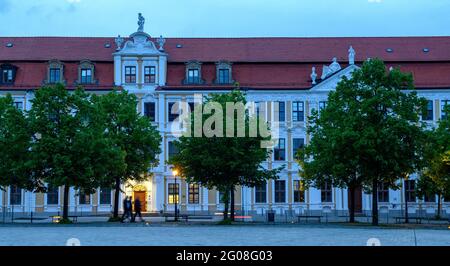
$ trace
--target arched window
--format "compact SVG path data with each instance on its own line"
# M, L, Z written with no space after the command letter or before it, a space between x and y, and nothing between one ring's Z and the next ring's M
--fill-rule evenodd
M1 73L0 80L0 84L14 84L15 80L16 73L17 71L17 67L13 65L9 64L3 64L1 65L0 66L0 75Z
M64 78L64 74L63 69L64 71L64 65L58 60L50 60L48 64L48 73L46 83L50 84L63 83L65 82Z
M95 68L94 64L90 61L88 60L84 60L82 61L81 61L78 67L78 84L92 84L96 82L95 80L95 76L94 74Z

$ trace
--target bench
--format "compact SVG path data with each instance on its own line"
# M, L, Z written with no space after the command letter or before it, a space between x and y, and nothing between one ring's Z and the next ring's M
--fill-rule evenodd
M297 215L298 221L299 222L301 222L301 219L304 218L305 218L305 220L307 223L309 218L318 219L319 224L321 222L322 216L310 215L299 215L298 217Z
M52 219L52 223L58 223L62 218L62 216L58 215L54 215L49 217ZM72 222L76 223L78 219L78 216L72 215L73 216L68 216L68 218L72 220Z
M421 224L422 222L422 218L420 217L408 217L408 220L413 220L417 223L415 224ZM402 221L406 222L406 218L404 217L395 217L396 223L398 224Z

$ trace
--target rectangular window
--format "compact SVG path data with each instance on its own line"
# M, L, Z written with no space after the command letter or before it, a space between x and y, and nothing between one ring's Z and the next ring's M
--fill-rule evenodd
M47 193L47 205L58 205L59 201L58 199L59 197L59 188L57 187L49 187Z
M304 120L304 102L296 101L292 103L292 108L293 122L303 122Z
M422 114L422 120L427 121L432 121L434 117L433 112L433 101L431 100L430 99L427 103L427 109L425 114Z
M322 109L326 108L327 104L327 102L325 101L320 101L319 104L319 113Z
M59 68L52 68L48 71L50 71L49 76L49 83L53 83L51 84L57 83L61 81L60 70Z
M229 84L230 82L230 74L229 69L219 69L219 78L218 83L223 84Z
M171 159L173 156L178 154L179 153L179 149L178 148L173 141L169 141L168 144L168 159Z
M3 69L2 76L2 83L13 83L14 79L13 81L13 70L11 69Z
M144 104L144 114L151 122L155 122L156 114L156 110L155 103L153 102L147 102L145 103Z
M286 181L284 180L276 180L274 181L275 187L275 203L285 203L286 201Z
M136 67L134 66L126 66L125 69L125 83L136 83Z
M189 69L188 72L188 83L191 84L196 84L200 83L199 74L199 70L197 69Z
M21 205L22 203L22 189L16 186L11 186L10 189L10 205Z
M293 157L296 158L296 155L299 149L304 147L304 139L302 138L294 138L293 141Z
M415 180L406 180L405 183L406 194L406 198L408 202L416 202L415 182Z
M331 203L332 201L332 184L330 182L326 182L321 188L321 201L325 203Z
M305 193L303 181L299 180L294 180L293 186L294 202L295 203L301 203L305 202Z
M380 183L378 186L378 202L382 202L385 203L389 202L389 188L388 184L384 183Z
M441 118L444 119L445 119L448 114L446 114L445 109L446 106L450 105L450 100L441 100Z
M225 196L224 192L220 191L219 192L219 202L221 203L225 203L225 199L224 196ZM231 193L230 191L228 199L230 202Z
M81 83L84 84L88 84L92 83L92 69L81 69Z
M169 183L168 186L168 203L171 204L179 203L179 184L177 183Z
M105 188L100 188L100 194L99 192L100 198L100 204L103 205L111 205L112 199L112 192L111 188L103 187Z
M199 204L200 200L199 195L200 195L199 190L200 192L200 188L199 184L189 184L189 190L188 197L189 195L188 202L190 204Z
M431 203L435 203L436 201L436 195L434 194L425 194L424 197L424 202Z
M153 66L146 66L144 69L144 82L150 84L154 84L156 80L156 68Z
M14 102L14 106L19 110L23 110L23 102L19 101L18 102Z
M79 195L79 204L82 205L89 205L91 202L91 195L83 192L80 192Z
M285 102L281 102L281 101L279 102L275 102L275 118L278 119L278 122L284 122L285 120Z
M265 104L265 102L255 102L256 112L256 116L260 119L264 121L266 121Z
M168 121L171 122L175 121L179 116L179 103L171 102L169 103L168 104Z
M255 187L255 203L267 203L267 183L265 182L261 184L260 184Z
M286 139L282 138L278 140L278 144L277 145L274 149L274 160L277 161L285 161L286 159L286 155L285 140Z

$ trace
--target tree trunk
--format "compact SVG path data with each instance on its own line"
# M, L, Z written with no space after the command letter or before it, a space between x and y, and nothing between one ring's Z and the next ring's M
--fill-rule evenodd
M229 204L229 196L226 195L230 192L227 189L224 194L223 201L224 207L223 218L224 216L223 220L225 221L228 220Z
M406 188L406 180L404 180L403 189L404 189L404 193L405 209L405 224L408 224L409 223L408 204L408 196L407 198L408 194Z
M350 204L349 208L350 216L349 222L351 223L354 223L355 221L355 188L356 187L353 186L349 187L350 195Z
M438 194L438 204L437 215L436 217L439 221L441 218L441 210L442 206L441 201L441 194Z
M372 186L372 224L373 226L377 226L379 225L378 208L378 184L377 180L374 180Z
M68 210L69 204L69 197L70 187L67 183L64 187L63 204L63 220L68 220L68 214L69 208Z
M114 205L113 218L118 218L119 216L119 204L120 190L121 192L120 185L121 185L120 178L116 178L115 186L115 190Z
M231 214L230 215L231 221L235 221L235 187L233 186L231 187L230 196L230 210Z

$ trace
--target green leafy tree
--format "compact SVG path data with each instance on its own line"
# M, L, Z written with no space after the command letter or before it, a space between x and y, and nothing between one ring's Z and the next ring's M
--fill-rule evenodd
M397 188L396 181L401 177L405 177L419 169L423 152L422 148L424 139L423 127L419 124L419 114L425 110L426 102L424 98L419 98L414 90L412 75L403 73L398 68L388 72L382 60L373 59L365 62L359 70L354 71L350 79L344 77L333 92L329 94L329 109L338 112L334 114L324 111L325 115L332 119L330 123L316 118L317 126L313 125L311 129L313 143L317 143L314 147L306 149L305 157L300 157L304 162L306 177L314 179L327 178L331 179L339 186L349 186L362 184L365 191L372 194L372 225L378 225L378 186L382 183L392 188ZM315 156L319 157L319 163L310 163L310 160L315 160ZM322 171L322 167L331 169ZM322 151L328 148L332 151Z
M297 158L300 166L300 174L304 179L306 187L322 187L325 183L329 183L336 187L349 189L349 211L351 224L355 221L355 190L362 185L363 181L361 176L357 173L358 161L355 155L358 152L353 144L358 141L360 129L357 126L356 115L341 107L346 104L343 103L341 98L331 96L327 106L319 112L313 110L308 129L308 133L313 137L309 145L298 151ZM359 112L355 108L352 112Z
M440 219L442 210L442 197L446 198L450 198L450 115L445 115L439 122L438 128L430 130L425 147L426 147L425 165L418 182L417 190L419 198L428 195L438 195L438 203L437 218ZM444 111L446 114L450 114L450 106L447 106Z
M140 115L137 110L137 97L124 91L122 92L114 91L102 96L93 96L93 101L99 110L99 113L103 116L102 121L104 121L105 135L115 148L117 148L123 155L123 160L117 167L113 167L113 172L102 181L103 185L108 186L115 189L114 208L112 220L114 221L118 219L119 205L119 198L121 189L121 185L130 180L142 181L147 179L149 170L157 165L158 161L157 155L161 152L160 147L161 137L157 129L153 126L148 118Z
M43 87L36 91L28 117L33 139L30 150L30 167L34 177L46 183L50 187L64 187L63 204L63 222L68 222L68 212L70 187L74 187L78 191L90 194L100 185L102 180L110 173L110 168L121 161L122 156L119 150L114 148L104 134L104 129L99 121L100 115L90 100L90 95L85 93L82 89L77 89L74 93L70 93L61 83L51 87Z
M17 186L29 190L29 191L38 190L42 187L38 180L34 179L33 178L29 170L29 149L31 141L31 136L26 119L23 112L15 107L13 99L9 94L5 97L0 97L0 183L0 189L4 190L8 186Z
M221 200L224 204L224 220L228 220L229 205L231 200L231 220L234 220L234 192L236 186L246 186L253 187L267 180L276 179L281 168L268 170L263 168L261 164L267 159L271 152L260 145L264 141L271 141L271 137L265 137L260 134L249 135L251 124L264 123L249 115L247 110L240 115L233 111L225 115L227 104L237 104L242 106L246 104L245 95L237 89L229 93L217 94L206 97L203 105L197 105L189 118L193 136L182 136L176 144L180 152L172 157L168 163L174 165L182 177L186 179L188 183L198 183L210 189L216 189L221 192L223 196ZM195 124L200 122L205 130L196 131ZM215 104L217 109L206 111L208 104ZM240 130L245 133L243 137L237 137ZM233 130L231 135L229 130L227 136L227 128Z

